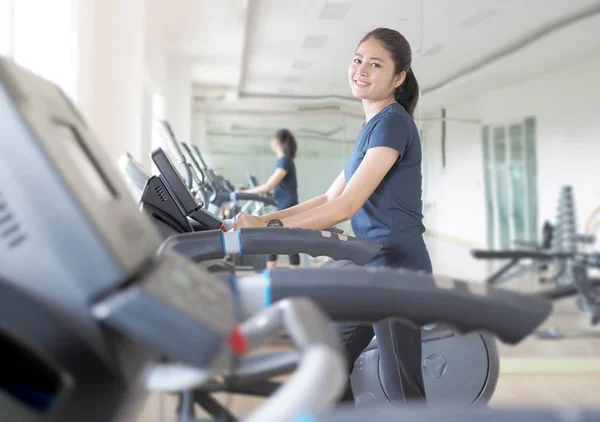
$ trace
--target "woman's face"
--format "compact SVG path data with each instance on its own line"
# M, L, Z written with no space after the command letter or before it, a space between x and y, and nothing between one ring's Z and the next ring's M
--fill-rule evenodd
M368 39L358 47L350 65L348 73L349 81L353 95L364 100L375 101L379 101L384 100L394 95L394 91L403 81L405 77L405 72L401 72L400 75L394 75L395 69L393 59L380 42L374 39Z
M280 150L281 146L281 143L279 139L275 137L273 137L270 142L270 147L272 151L276 154L278 154Z

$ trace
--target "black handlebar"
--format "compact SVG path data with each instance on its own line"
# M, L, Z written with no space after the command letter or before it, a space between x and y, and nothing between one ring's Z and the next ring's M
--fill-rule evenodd
M240 229L243 252L255 254L276 254L287 255L297 253L305 253L311 256L328 256L336 260L349 260L358 265L363 265L367 263L381 250L382 246L378 243L326 231L320 231L292 228L249 228L251 229Z
M219 206L225 202L240 200L261 202L267 205L276 205L275 199L271 197L264 196L259 194L241 193L232 192L226 191L219 191L213 199L213 203L218 206Z
M221 258L230 253L251 254L276 254L287 255L299 253L304 253L314 257L319 256L328 256L335 260L348 260L353 262L357 265L363 265L370 261L382 247L380 244L348 236L335 234L329 232L290 228L247 228L234 232L224 233L218 230L179 234L167 238L160 247L159 252L167 250L174 250L197 262L205 260Z
M501 250L497 251L489 250L472 250L471 255L478 259L524 259L547 260L551 260L555 258L568 257L573 256L573 254L553 253L540 252L529 250Z
M340 269L305 269L293 271L275 270L270 272L272 302L288 297L303 296L310 298L335 320L373 322L392 316L400 316L420 325L441 321L451 324L460 332L489 331L507 343L516 344L535 330L547 317L552 309L552 303L546 299L491 287L483 283L469 283L449 278L406 270L363 268L348 267ZM339 294L342 289L344 298L341 302Z

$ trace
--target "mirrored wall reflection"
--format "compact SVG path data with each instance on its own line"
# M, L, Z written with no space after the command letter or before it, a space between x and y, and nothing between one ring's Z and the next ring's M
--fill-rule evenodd
M196 112L194 122L202 122L202 125L194 124L194 143L203 146L210 166L230 180L234 185L242 187L248 185L250 176L255 176L260 183L266 181L273 171L277 158L270 148L270 142L277 130L284 128L289 129L295 136L298 147L295 163L297 172L299 199L303 201L324 193L343 169L347 158L350 154L364 120L363 116L342 111L337 107L320 106L313 109L291 111L271 112L258 111L254 112L229 110L220 111Z

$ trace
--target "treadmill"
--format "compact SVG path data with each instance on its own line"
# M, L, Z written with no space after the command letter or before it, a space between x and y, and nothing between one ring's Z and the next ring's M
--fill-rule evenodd
M198 271L186 260L174 254L156 257L155 252L162 240L148 219L141 217L123 183L115 174L102 150L77 111L57 87L37 77L8 60L0 59L0 235L2 239L0 260L0 341L2 350L8 353L0 380L0 413L6 421L131 421L147 393L142 377L154 361L166 356L199 365L209 364L221 343L226 342L235 326L230 291ZM189 329L184 338L195 332L189 351L196 350L191 360L172 352L164 342L181 341L182 327L184 323ZM210 298L171 281L170 277L178 277L185 283L203 283L212 294ZM170 313L172 319L159 319L153 335L145 325L160 316L158 310ZM205 313L201 316L190 305L205 304ZM184 294L192 302L182 303L174 300ZM137 305L145 314L131 315ZM118 310L110 304L116 299L122 307ZM139 324L133 334L131 324Z
M0 277L0 346L5 354L0 372L0 414L3 420L25 422L115 422L135 420L148 391L175 391L202 384L215 375L233 368L232 364L283 329L287 330L304 357L303 367L272 397L245 419L249 421L289 421L302 412L323 410L331 406L343 391L346 372L341 348L326 316L308 299L289 299L240 323L236 317L236 300L230 287L175 252L155 255L162 239L153 224L137 210L127 187L71 102L57 87L8 60L0 58ZM327 377L319 387L302 382L317 372Z
M205 210L190 193L171 160L162 148L157 148L152 153L152 158L160 172L160 176L152 176L142 187L143 169L131 158L126 156L122 157L121 166L134 190L141 191L140 208L152 217L164 238L158 253L169 250L174 250L194 261L205 265L209 261L212 269L216 265L214 261L233 255L236 262L241 262L240 257L275 253L282 254L304 253L314 256L328 256L339 262L351 262L357 265L365 265L382 247L376 243L328 231L320 231L286 228L262 228L244 229L234 232L227 232L226 226L232 225L231 221L224 222L217 219Z
M438 376L434 373L425 378L429 404L439 405L450 401L481 404L489 400L498 376L497 353L490 333L497 335L504 341L516 343L531 333L547 315L551 307L544 299L490 289L483 285L401 270L352 268L348 260L360 265L368 262L377 250L373 243L330 232L289 228L253 228L224 233L209 231L178 234L166 239L159 252L174 250L197 262L221 258L228 254L256 253L292 253L298 251L316 256L323 254L340 260L327 268L271 271L252 277L231 278L244 299L240 303L240 311L245 319L271 304L271 298L280 299L297 296L309 297L336 321L374 322L389 317L406 318L425 327L435 321L444 321L468 336L459 336L445 324L437 324L423 331L423 350L429 361L436 363L443 358L451 369ZM231 417L227 410L212 399L211 394L217 391L233 391L244 394L267 396L279 386L268 380L269 376L283 375L296 367L294 352L276 352L255 361L254 370L240 373L222 383L213 383L193 392L195 402L216 417ZM353 376L354 391L361 391L380 400L386 391L380 386L377 346L373 341L373 348L361 363L357 361ZM174 174L169 184L180 185L179 193L185 191L183 182ZM162 176L177 173L174 168L164 168ZM496 315L511 315L500 320ZM457 362L471 360L466 366ZM479 329L485 333L475 333Z
M178 162L177 166L184 174L183 180L189 189L193 189L194 183L202 189L205 182L212 188L209 197L210 203L218 208L223 204L227 202L235 202L240 200L261 202L267 205L275 205L274 199L260 195L243 193L236 193L235 188L232 184L215 173L212 169L208 168L197 147L193 146L195 156L192 155L192 151L187 144L179 143L168 121L164 120L159 120L158 127L161 135L171 149L175 152ZM192 163L187 163L183 152L185 150L193 159ZM198 167L203 166L199 173L194 171L193 165Z

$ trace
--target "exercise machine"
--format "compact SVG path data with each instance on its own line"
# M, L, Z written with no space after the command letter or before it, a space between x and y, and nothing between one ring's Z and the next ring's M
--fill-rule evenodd
M483 332L475 332L462 335L446 324L439 323L423 326L423 371L429 404L436 405L451 403L466 406L482 405L488 402L494 391L499 375L499 359L493 336ZM226 254L257 253L275 253L287 254L301 252L314 256L329 255L334 259L331 268L348 269L350 265L363 265L370 260L381 246L341 234L289 228L278 229L268 228L243 229L233 233L222 233L210 231L176 234L165 240L159 251L175 250L196 262L223 258ZM375 339L357 361L353 372L352 381L358 404L367 404L373 400L387 400L385 389L380 380L379 353ZM163 177L170 181L169 185L179 185L179 189L172 189L174 194L189 195L171 163L167 158L157 164ZM353 307L356 301L346 297L342 287L345 301L337 300ZM161 153L158 149L153 153L153 157ZM312 294L310 289L300 294ZM381 318L397 315L392 313ZM395 312L403 311L399 307Z
M580 310L591 312L591 325L597 325L600 321L600 293L598 289L600 279L588 277L588 270L600 268L600 256L596 253L572 252L540 252L518 251L472 251L475 257L483 259L509 259L513 262L523 259L534 259L539 262L554 262L559 261L563 263L561 273L562 283L551 289L545 289L539 294L549 299L556 300L576 296ZM543 337L548 337L548 333L541 333Z
M0 413L6 421L33 422L116 422L133 420L149 391L176 391L205 383L210 378L235 367L235 361L264 344L283 328L289 333L302 358L295 375L247 418L246 422L291 421L299 413L329 409L344 390L346 371L340 343L329 326L330 321L309 299L292 298L278 302L240 323L236 317L236 299L230 286L174 252L156 255L161 237L148 218L139 212L120 178L72 104L58 88L5 59L0 59L0 217L3 252L0 256L0 345L5 353L0 378ZM44 180L44 190L35 188Z
M351 321L374 322L387 317L405 318L424 326L434 321L444 321L455 328L456 332L467 334L474 331L485 331L497 336L501 341L513 344L517 343L530 334L547 317L550 307L548 300L504 290L416 272L355 267L344 269L327 268L290 270L276 270L260 275L237 278L236 290L240 296L240 311L242 316L251 315L271 303L284 298L299 296L308 297L335 321ZM244 394L267 395L278 385L267 378L283 374L294 367L294 355L289 352L275 352L268 362L254 361L254 370L242 373L234 373L225 380L208 384L203 388L195 390L193 394L197 403L203 406L211 394L217 391L231 391ZM454 389L463 389L468 386L460 374L454 373L456 365L449 364L449 377L456 376ZM216 416L226 414L226 409L215 407L213 401L213 406L206 409ZM450 403L456 407L469 407L461 396L456 403ZM386 399L369 402L371 408L376 405L385 407ZM432 407L448 405L450 401L440 398ZM428 390L434 396L444 391ZM457 368L464 368L465 364L459 364ZM498 319L496 315L507 315Z
M474 258L482 260L505 260L509 261L493 273L486 279L487 283L494 284L532 270L544 270L554 266L554 273L548 277L540 277L540 283L554 283L560 285L570 284L572 280L570 268L572 264L571 259L579 250L579 245L589 245L595 243L595 236L583 234L577 234L576 225L576 216L572 186L563 186L560 191L557 212L557 224L553 226L546 222L543 229L543 245L528 244L523 242L517 242L524 249L498 250L472 250L471 254ZM510 273L516 266L521 266L521 271ZM521 261L531 261L529 266L522 265Z
M487 333L475 332L461 335L447 325L439 323L423 327L423 371L429 403L434 406L449 402L469 406L485 404L493 394L499 375L499 359L494 338ZM168 236L161 246L160 251L173 249L196 262L202 262L221 259L227 254L254 253L294 253L300 251L314 256L327 255L334 257L329 266L333 268L346 268L350 265L364 265L380 249L379 245L335 233L286 228L243 229L234 233L222 233L214 231L192 232L188 228L185 232ZM356 362L352 377L353 386L358 404L368 403L372 400L386 400L385 390L380 381L380 367L377 343L375 339ZM166 185L180 187L171 190L175 195L190 196L173 165L166 157L156 162ZM179 212L178 217L183 219L184 213ZM152 156L161 155L158 149ZM466 387L457 389L458 384ZM163 199L162 204L169 204Z
M224 233L233 221L221 221L205 210L192 196L169 158L162 149L158 148L151 154L160 174L152 177L142 184L144 172L136 162L126 157L121 157L121 168L125 170L126 177L139 196L140 209L146 212L155 222L164 239L159 251L170 249L178 251L196 262L202 263L220 261L227 256L233 256L235 263L239 262L241 257L261 257L265 254L285 252L292 253L304 253L314 256L329 256L337 260L348 260L362 266L370 260L381 248L379 244L346 236L339 236L327 231L322 232L294 229L275 232L267 229L249 230L234 232Z
M208 198L208 202L204 202L206 207L214 214L225 218L235 216L243 207L247 210L250 205L261 204L260 210L265 206L275 206L274 198L268 196L235 192L235 188L231 182L220 176L207 166L199 150L195 145L190 148L187 144L178 142L169 122L162 120L157 123L158 130L170 150L174 151L177 158L175 164L183 173L183 180L194 195ZM238 201L246 201L246 205L241 208L237 205ZM190 162L187 161L183 150L189 156Z
M424 325L423 332L423 369L429 403L438 405L449 402L466 406L486 404L493 392L499 375L499 359L493 337L483 332L470 333L462 335L446 324ZM179 234L168 237L159 250L175 250L196 262L221 258L228 253L238 253L245 251L268 253L275 250L279 253L292 253L300 251L314 255L329 255L334 257L332 269L348 269L351 262L344 260L352 257L355 265L362 265L369 261L378 248L369 248L371 242L367 242L340 234L288 228L277 229L269 228L243 229L233 233L220 233L212 231ZM356 363L352 379L357 395L357 403L367 403L371 400L386 400L385 390L380 381L379 372L379 354L375 340ZM357 298L346 296L345 286L340 286L335 300L354 309ZM396 310L388 309L389 314L379 314L381 318L404 315L402 307L398 304ZM306 289L298 294L311 296L314 285L305 283ZM468 315L472 310L462 309Z

